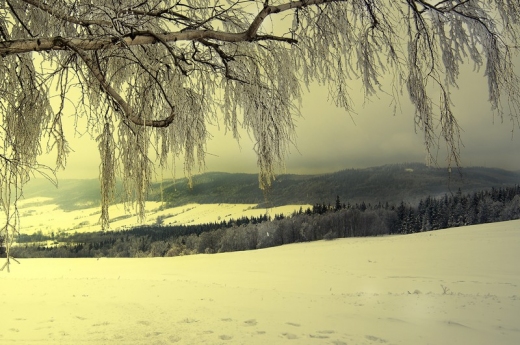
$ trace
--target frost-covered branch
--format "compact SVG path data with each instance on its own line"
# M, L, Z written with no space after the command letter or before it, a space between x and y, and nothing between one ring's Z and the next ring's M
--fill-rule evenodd
M132 109L116 90L109 85L99 68L90 57L73 44L63 39L61 39L59 44L67 47L74 51L84 62L97 80L98 80L103 90L109 94L122 110L128 120L137 125L155 127L159 128L162 127L168 127L173 121L175 117L174 110L171 111L171 115L161 120L150 120L137 117Z
M97 50L113 47L154 44L161 41L166 42L191 41L195 40L208 39L226 42L235 42L273 40L291 43L296 43L295 39L271 35L259 35L258 30L269 15L314 5L345 1L347 0L314 0L310 1L298 1L276 6L265 6L254 19L247 30L238 33L215 30L200 29L194 30L184 30L173 32L134 31L118 37L65 37L70 44L82 50ZM0 42L0 56L38 51L45 51L66 49L63 44L64 38L58 36L13 40ZM22 0L64 21L83 26L96 25L109 27L112 22L106 21L82 19L62 14L48 5L38 0ZM170 12L167 10L155 11L146 14L156 16ZM134 11L126 11L135 15L141 14L145 15L143 11Z

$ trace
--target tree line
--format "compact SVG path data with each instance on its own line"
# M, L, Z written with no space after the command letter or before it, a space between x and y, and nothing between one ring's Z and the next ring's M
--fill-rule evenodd
M123 231L108 231L104 232L49 235L37 234L20 236L17 246L12 249L14 257L130 257L169 256L187 255L201 253L215 253L259 249L292 243L350 237L404 234L454 227L516 219L520 219L520 186L514 186L481 191L470 194L463 194L459 189L456 193L438 198L430 197L421 200L415 206L402 202L398 205L361 203L352 204L342 203L338 196L333 204L319 203L305 210L301 209L288 218L278 214L272 218L266 215L256 218L243 218L225 222L185 226L164 226L160 225L142 226ZM34 241L55 240L53 245L34 244Z

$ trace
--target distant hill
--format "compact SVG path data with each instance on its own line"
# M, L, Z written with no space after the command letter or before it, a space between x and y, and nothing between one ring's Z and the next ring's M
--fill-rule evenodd
M169 180L153 184L148 200L162 200L172 207L192 203L244 203L259 204L263 207L296 204L333 203L338 195L342 202L354 204L360 202L375 203L379 202L399 203L403 201L413 204L427 196L438 196L447 193L455 193L459 188L465 193L498 187L520 184L520 172L513 172L500 169L477 167L471 167L454 170L450 175L445 168L433 168L417 162L360 169L350 169L328 174L314 175L299 175L287 174L278 176L270 189L264 193L258 186L258 175L252 174L208 172L193 177L193 188L189 189L186 178L175 181ZM58 190L46 180L31 181L24 193L26 198L38 196L50 197L65 209L81 208L85 205L99 205L99 180L60 180Z
M98 179L65 179L59 180L57 188L49 181L45 179L32 179L24 189L23 196L27 199L37 197L42 197L53 198L52 202L60 205L62 209L67 210L82 208L89 206L96 206L100 204L100 185Z

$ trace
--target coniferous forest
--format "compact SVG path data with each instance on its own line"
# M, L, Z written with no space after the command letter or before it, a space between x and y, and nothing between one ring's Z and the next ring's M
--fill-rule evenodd
M64 233L45 235L40 232L32 235L21 234L17 240L18 244L11 252L17 258L40 257L140 257L175 256L202 253L215 253L258 249L292 243L360 236L372 236L404 234L477 224L520 219L520 185L512 187L506 187L465 194L460 191L440 198L427 197L414 205L403 202L397 205L386 203L369 204L364 202L353 204L342 202L339 197L329 203L317 203L311 208L301 209L290 217L279 215L237 219L227 222L185 226L141 226L128 230L70 234ZM48 241L52 241L53 245L47 245Z

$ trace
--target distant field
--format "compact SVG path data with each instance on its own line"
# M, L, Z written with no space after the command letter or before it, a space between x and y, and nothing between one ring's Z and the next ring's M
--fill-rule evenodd
M112 230L124 229L142 224L150 225L158 222L159 217L163 225L191 225L224 221L246 217L257 217L266 213L273 217L277 214L289 215L303 207L303 210L311 205L287 205L267 209L257 208L257 204L191 204L165 209L162 202L146 202L147 211L146 219L140 223L133 209L125 209L124 204L117 204L110 207L111 225ZM100 207L91 207L69 211L64 210L58 205L52 202L52 198L40 198L24 199L19 205L21 220L20 228L22 233L30 235L40 231L44 234L61 231L68 232L90 232L102 230L99 224Z

